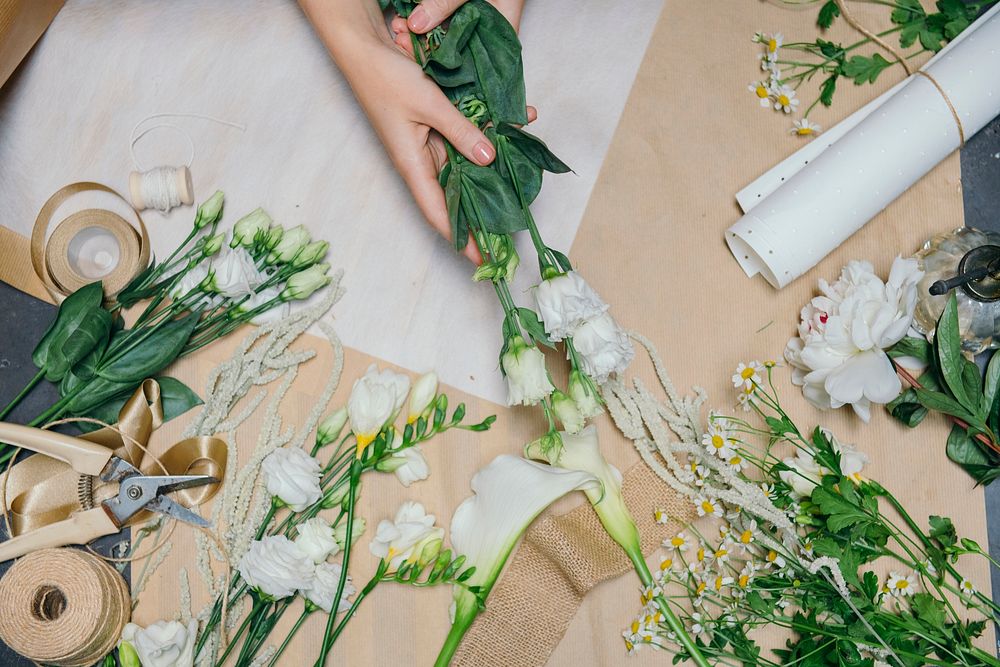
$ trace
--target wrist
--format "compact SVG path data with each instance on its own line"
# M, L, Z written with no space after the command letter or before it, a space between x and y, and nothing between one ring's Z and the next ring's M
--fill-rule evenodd
M366 54L374 48L382 47L391 43L385 21L378 4L377 0L348 0L332 3L327 0L299 0L299 4L339 68L349 77L351 72L366 60Z

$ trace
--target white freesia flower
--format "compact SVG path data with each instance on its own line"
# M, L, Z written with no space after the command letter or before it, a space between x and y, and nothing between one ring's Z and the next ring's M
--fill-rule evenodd
M319 425L317 429L317 442L323 445L328 444L339 438L348 418L346 405L332 413L323 420Z
M575 270L543 281L533 289L536 305L547 333L553 341L560 341L569 336L585 322L604 313L609 307L583 278Z
M524 530L551 503L571 491L599 487L596 477L587 473L560 469L508 455L500 455L473 477L471 484L474 495L463 502L454 512L451 525L451 537L454 553L466 556L464 567L475 567L475 573L466 581L468 585L479 586L482 597L488 596L507 559ZM475 596L462 587L455 587L456 609L453 624L467 629L478 612L478 603Z
M175 621L158 621L144 628L132 623L127 624L123 630L121 640L130 644L134 649L143 667L192 667L194 658L194 650L198 625L195 619L185 625Z
M392 454L392 456L376 465L378 470L386 472L393 472L404 487L409 487L412 483L429 478L429 466L418 444L413 445Z
M421 415L430 409L437 396L438 378L434 372L428 372L420 377L414 384L410 395L409 410L407 418L407 423L411 423L416 422Z
M342 571L341 563L321 563L316 568L312 579L308 587L300 591L303 596L318 607L329 613L333 606L333 599L336 594ZM336 612L342 613L350 609L351 605L349 598L357 592L352 582L349 574Z
M347 406L349 416L356 439L359 453L372 442L384 426L395 418L406 399L409 389L409 380L407 376L385 369L380 372L375 364L371 364L364 375L355 381Z
M554 389L545 366L544 355L537 347L528 345L521 336L516 336L509 340L507 351L502 355L501 366L506 377L508 390L507 399L508 405L534 405L550 394Z
M263 272L258 270L253 258L245 248L237 247L218 257L213 261L209 281L209 290L230 298L238 298L253 294L254 290L264 282L267 277Z
M277 497L294 511L299 512L316 502L322 494L320 486L321 467L318 461L299 447L282 447L274 451L263 460L261 467L266 488L271 495Z
M315 568L314 562L300 547L283 535L272 535L251 543L249 549L240 559L237 569L246 583L271 598L280 599L293 595L297 590L309 588Z
M627 334L607 312L586 322L573 333L573 342L580 359L584 371L599 384L603 385L611 374L623 372L631 362L634 356L634 350Z
M897 257L893 263L888 280L884 282L873 273L872 264L853 260L843 270L839 279L833 285L821 280L819 286L822 295L814 298L802 309L798 337L789 341L784 356L793 369L792 382L802 387L804 396L819 409L837 408L849 404L864 421L869 421L872 403L883 404L893 400L901 392L901 384L885 351L904 337L911 326L917 296L916 287L922 275L916 260Z
M231 247L235 248L238 246L248 247L252 246L258 233L265 232L268 230L273 221L269 215L261 208L258 208L253 211L242 218L234 225L233 233L233 237L230 243Z
M332 527L321 517L315 517L297 525L298 535L294 541L297 546L315 563L322 563L331 555L335 554L340 548L333 535Z
M779 477L791 488L793 495L797 498L806 498L811 496L812 492L820 483L823 476L835 473L820 465L809 451L799 448L794 457L785 458L783 462L792 469L779 472ZM840 443L829 430L822 431L830 441L834 451L840 454L841 474L857 482L861 479L860 474L864 466L868 461L868 457L863 453L856 450L853 446Z
M391 571L395 570L405 562L415 562L425 545L432 541L441 539L444 534L443 529L435 526L435 516L427 514L422 504L408 500L402 504L393 520L382 520L377 527L375 536L369 546L371 553L377 557L388 560Z

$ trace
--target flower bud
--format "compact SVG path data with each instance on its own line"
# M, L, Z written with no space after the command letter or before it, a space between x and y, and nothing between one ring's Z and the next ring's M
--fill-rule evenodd
M229 245L234 248L238 246L250 247L253 244L258 233L266 232L272 223L271 217L261 208L258 208L253 211L239 220L234 227L232 240Z
M322 503L323 509L331 509L344 503L349 491L349 483L336 485L325 493Z
M201 229L208 225L215 224L221 216L224 202L224 195L222 191L216 191L210 198L199 206L194 223L195 229Z
M140 659L134 646L129 641L120 641L118 648L118 656L120 667L141 667Z
M528 345L521 336L515 336L507 341L507 348L501 358L501 367L506 377L508 388L507 402L509 406L518 405L534 405L551 393L554 389L547 372L543 353L535 345Z
M364 532L366 527L366 523L364 517L355 517L353 522L351 544L355 544ZM334 530L334 538L342 550L346 548L346 521L342 521Z
M434 372L428 372L422 376L414 383L410 394L409 411L407 419L407 423L414 423L421 416L431 408L437 395L438 379Z
M569 396L573 399L580 414L585 418L595 417L603 412L598 392L596 387L590 378L578 370L573 370L570 375L568 388Z
M556 416L562 424L566 432L574 434L578 433L583 427L585 421L576 404L571 398L561 391L555 390L551 395L552 408Z
M280 295L283 301L296 300L303 300L309 297L317 290L328 284L332 279L325 273L329 268L329 264L315 264L289 277L285 288Z
M422 547L413 552L417 554L416 562L419 567L424 567L435 561L440 553L443 542L442 538L432 534L430 538L426 540Z
M325 241L315 241L305 246L292 258L291 262L292 268L304 268L314 264L324 257L329 247L329 243Z
M345 406L327 416L320 424L317 430L316 443L321 447L331 443L339 437L347 421L347 410Z
M524 456L529 459L536 460L543 460L547 461L552 465L556 465L558 461L563 445L562 439L558 432L554 431L550 432L524 446Z
M491 259L478 267L473 275L473 280L478 281L489 279L495 281L512 279L517 268L520 260L512 239L509 234L494 234L488 233L486 239Z
M263 247L268 250L273 250L284 236L284 229L279 225L273 225L268 229L267 234L263 241Z
M267 259L268 264L289 262L294 256L310 242L311 238L307 229L303 225L299 225L290 229L284 231L279 241L272 250Z
M408 463L407 459L401 456L387 456L376 463L375 468L377 471L382 472L391 473L404 466Z
M221 247L225 237L225 233L220 233L206 239L202 249L202 253L204 257L209 257L218 253Z

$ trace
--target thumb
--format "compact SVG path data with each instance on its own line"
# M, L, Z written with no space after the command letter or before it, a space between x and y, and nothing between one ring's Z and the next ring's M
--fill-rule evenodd
M438 26L467 0L423 0L412 12L407 20L408 28L415 33L423 34Z
M463 115L444 95L440 95L439 100L430 111L431 115L425 122L439 132L452 146L473 163L483 166L490 164L495 158L496 152L494 147L484 133Z

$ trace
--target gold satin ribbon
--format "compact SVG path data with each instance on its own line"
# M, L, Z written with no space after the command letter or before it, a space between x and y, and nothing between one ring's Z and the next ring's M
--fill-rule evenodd
M175 443L163 455L146 457L145 449L151 435L163 422L160 388L156 380L146 379L122 407L116 429L104 428L78 437L106 447L147 475L173 475L196 474L210 475L220 480L224 478L228 453L226 443L221 439L205 436L189 438ZM9 531L12 537L67 518L73 513L81 510L78 494L79 474L67 464L42 455L35 455L15 465L6 476L4 500L9 519ZM176 492L176 500L186 506L201 504L213 497L221 485L214 484ZM94 487L95 502L114 494L114 484ZM131 518L129 526L148 520L150 513L143 512Z
M41 208L32 230L30 251L31 261L34 271L56 303L61 303L70 293L95 280L81 275L75 271L69 257L69 243L77 233L87 228L97 227L114 236L119 246L119 260L117 266L101 279L104 287L105 298L110 299L149 264L150 244L146 228L140 216L122 195L107 186L93 182L77 182L65 186L52 195ZM75 212L60 222L47 241L47 233L54 213L69 198L86 191L106 192L120 199L135 214L137 226L132 225L115 213L102 209L87 209Z

